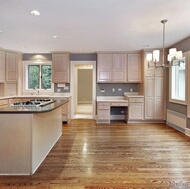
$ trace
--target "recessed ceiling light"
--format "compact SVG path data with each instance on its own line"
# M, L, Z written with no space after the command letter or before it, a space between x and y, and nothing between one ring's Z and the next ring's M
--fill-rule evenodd
M36 10L34 10L30 12L31 15L36 16L40 16L40 12Z
M57 38L59 36L53 35L52 38Z

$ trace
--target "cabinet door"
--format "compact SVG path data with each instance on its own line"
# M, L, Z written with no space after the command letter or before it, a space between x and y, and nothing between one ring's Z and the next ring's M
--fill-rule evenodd
M153 77L146 77L145 80L145 119L153 119L154 117L154 95L155 81Z
M6 53L6 81L9 82L17 82L18 62L18 58L17 54L13 53Z
M5 86L5 96L10 96L17 95L17 83L6 83Z
M108 82L108 83L112 81L112 54L98 54L97 69L97 82Z
M128 67L128 73L127 82L129 82L140 83L141 81L141 54L128 54L128 63L127 61Z
M53 83L68 83L70 82L69 77L70 77L69 70L70 72L69 65L70 67L69 58L69 54L53 54L52 57L52 79Z
M112 74L112 78L113 82L125 82L126 78L126 54L113 54L113 59Z
M0 82L5 82L5 52L1 51L0 52Z
M163 119L164 117L164 109L163 94L163 78L161 77L155 77L155 99L154 114L154 118L157 119Z
M143 107L143 103L130 103L129 106L129 121L130 119L133 120L143 120L143 114L144 110Z

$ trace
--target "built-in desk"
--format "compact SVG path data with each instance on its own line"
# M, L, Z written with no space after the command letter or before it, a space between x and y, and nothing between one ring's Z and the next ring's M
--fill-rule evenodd
M97 123L110 123L110 111L111 107L125 107L125 121L127 121L128 117L128 100L126 100L124 96L105 96L107 97L102 96L98 96L97 99Z

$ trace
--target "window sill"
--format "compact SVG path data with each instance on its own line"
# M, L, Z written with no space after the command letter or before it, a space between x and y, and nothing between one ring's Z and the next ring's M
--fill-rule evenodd
M187 105L187 102L184 100L175 99L171 99L168 101L174 103L178 104Z

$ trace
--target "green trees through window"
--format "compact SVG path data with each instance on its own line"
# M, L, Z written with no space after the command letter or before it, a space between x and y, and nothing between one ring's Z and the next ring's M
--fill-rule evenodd
M28 65L28 89L51 89L51 65Z

